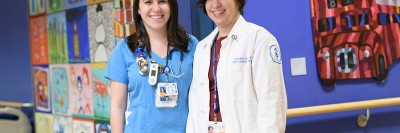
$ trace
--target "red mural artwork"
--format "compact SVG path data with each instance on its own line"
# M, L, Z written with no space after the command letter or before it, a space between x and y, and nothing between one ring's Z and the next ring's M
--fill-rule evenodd
M387 77L390 66L395 63L400 57L400 3L396 1L380 0L311 0L311 4L313 29L314 45L319 75L322 83L328 86L335 84L337 80L348 79L371 78L375 78L379 81L384 81Z

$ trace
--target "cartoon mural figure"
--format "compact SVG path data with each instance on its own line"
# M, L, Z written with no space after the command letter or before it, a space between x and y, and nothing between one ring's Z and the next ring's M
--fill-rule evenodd
M346 79L375 78L379 81L384 81L387 77L389 67L397 61L400 57L400 8L400 3L380 0L311 0L311 4L314 40L314 45L320 79L322 83L329 86L335 84L337 80Z
M74 105L72 107L72 112L74 117L93 118L93 89L91 86L91 80L88 75L91 75L90 68L90 64L72 64L74 65L70 65L70 72L71 70L70 77L72 82L70 82L71 88L71 98Z
M52 108L51 105L51 99L49 95L50 95L50 89L48 85L49 84L48 77L49 70L47 66L35 66L33 67L34 83L35 97L36 111L50 113Z
M111 102L110 98L111 90L110 85L110 81L103 76L107 63L93 63L91 64L92 76L92 85L94 90L93 95L94 115L96 120L98 120L109 121L110 117L110 106Z
M114 42L114 33L113 35L114 30L112 10L112 2L107 2L105 3L101 3L89 6L88 7L88 18L89 36L90 50L90 54L91 62L107 62L107 61L110 56L115 45Z
M89 84L88 71L86 68L83 68L83 76L82 74L83 79L82 80L81 76L77 76L76 88L78 93L78 102L77 100L78 105L75 107L77 107L77 111L75 111L79 114L83 114L87 113L90 114L91 110L91 106L87 101L91 100L90 99L90 97L85 94L83 88L83 84L85 84L87 86ZM85 81L82 81L83 80ZM85 83L82 83L83 82Z
M77 89L79 93L78 104L79 102L78 109L78 113L80 114L84 114L84 112L89 111L90 113L90 105L86 103L84 108L83 103L84 105L83 101L84 99L89 100L89 98L83 94L82 90L83 92L83 90L81 77L79 76L78 75L77 82Z
M36 90L37 92L38 106L45 107L43 108L48 108L49 104L48 106L48 95L46 90L47 90L42 82L38 81L36 88L38 90Z
M98 80L95 78L94 77L95 91L95 96L97 96L97 95L101 97L102 98L96 98L98 97L94 98L97 99L97 104L96 106L100 109L104 110L108 108L105 107L105 104L107 104L107 97L108 99L110 98L109 93L108 87L107 84L103 83L102 81Z

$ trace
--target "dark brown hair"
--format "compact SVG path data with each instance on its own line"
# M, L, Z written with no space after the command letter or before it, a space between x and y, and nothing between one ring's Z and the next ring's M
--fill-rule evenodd
M239 11L242 16L244 12L243 11L244 5L245 7L246 0L235 0L239 6ZM205 2L206 4L207 0L198 0L198 6L202 8L204 13L207 14L205 7Z
M168 45L171 45L179 50L179 51L186 52L188 51L187 47L190 40L187 32L178 22L178 5L177 0L168 0L171 15L167 23L167 31ZM138 43L140 39L144 44L146 49L146 53L151 56L150 52L151 48L149 36L145 27L143 21L141 17L138 13L139 5L140 0L135 0L133 6L133 17L135 24L136 32L126 38L129 47L131 51L135 54L135 52L138 47Z

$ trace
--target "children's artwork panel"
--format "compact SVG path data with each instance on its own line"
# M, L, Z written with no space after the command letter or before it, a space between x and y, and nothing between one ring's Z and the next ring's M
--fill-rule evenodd
M114 40L113 17L112 12L113 8L112 7L112 2L108 2L104 3L101 3L88 6L88 22L89 32L90 54L91 62L107 62L113 50L115 45Z
M71 108L73 103L71 102L70 97L70 91L69 80L68 76L69 72L68 67L69 69L69 65L50 65L50 69L51 79L50 78L51 83L53 102L53 112L54 114L67 115L71 115Z
M70 70L69 74L70 78L69 82L71 91L71 99L74 103L73 110L73 117L93 118L94 114L93 105L93 94L91 74L91 68L90 64L70 64Z
M73 133L94 133L95 131L95 129L94 120L81 118L73 118Z
M66 16L65 12L60 12L53 14L47 15L47 28L48 44L49 52L50 64L55 64L68 63L68 51L67 46L66 25Z
M388 76L388 69L400 59L400 28L399 24L400 20L399 2L379 0L344 0L340 1L334 0L311 0L312 19L314 40L314 46L320 80L327 86L335 84L337 80L368 78L374 78L379 81L384 82Z
M35 99L35 103L36 111L38 112L42 112L51 113L52 109L51 98L51 90L49 86L49 71L48 66L33 66L32 69L33 69L34 85Z
M87 5L91 5L101 3L113 1L111 0L87 0Z
M40 15L46 13L46 0L28 0L29 2L29 15L31 16Z
M93 63L91 64L92 72L92 86L94 90L93 93L93 97L94 115L96 120L109 121L110 117L110 113L111 103L110 99L111 95L111 90L110 81L103 76L104 74L107 63Z
M95 123L96 127L95 129L96 133L111 133L111 128L110 124L106 123L96 123L98 122Z
M64 0L46 0L47 4L47 14L50 14L62 11L64 10Z
M53 131L55 133L72 133L72 117L68 116L54 115L53 116L54 120L53 121L53 127L52 125Z
M64 0L65 4L65 10L66 10L79 7L86 6L87 2L86 0Z
M68 53L69 63L86 63L90 62L89 48L88 33L88 32L87 9L85 5L84 7L74 8L75 9L66 10L67 31L68 49Z
M53 123L53 115L49 114L36 112L35 115L34 120L35 118L35 129L36 133L53 133L51 128Z
M31 54L31 61L32 65L45 65L49 64L48 48L47 37L47 26L46 15L40 15L42 16L38 16L32 17L29 21L30 34Z

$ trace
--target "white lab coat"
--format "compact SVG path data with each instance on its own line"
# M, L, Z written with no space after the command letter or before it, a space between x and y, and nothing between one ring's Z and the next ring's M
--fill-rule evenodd
M254 24L248 22L241 16L240 16L227 38L223 40L220 52L220 57L217 70L218 92L222 119L225 124L225 133L281 133L285 131L286 123L287 100L283 77L279 46L274 36L263 28ZM214 38L218 32L217 27L210 35L198 43L195 54L193 66L193 78L189 94L189 113L186 131L188 133L203 133L207 132L207 125L209 120L210 100L208 70L209 72L210 62L211 48Z

